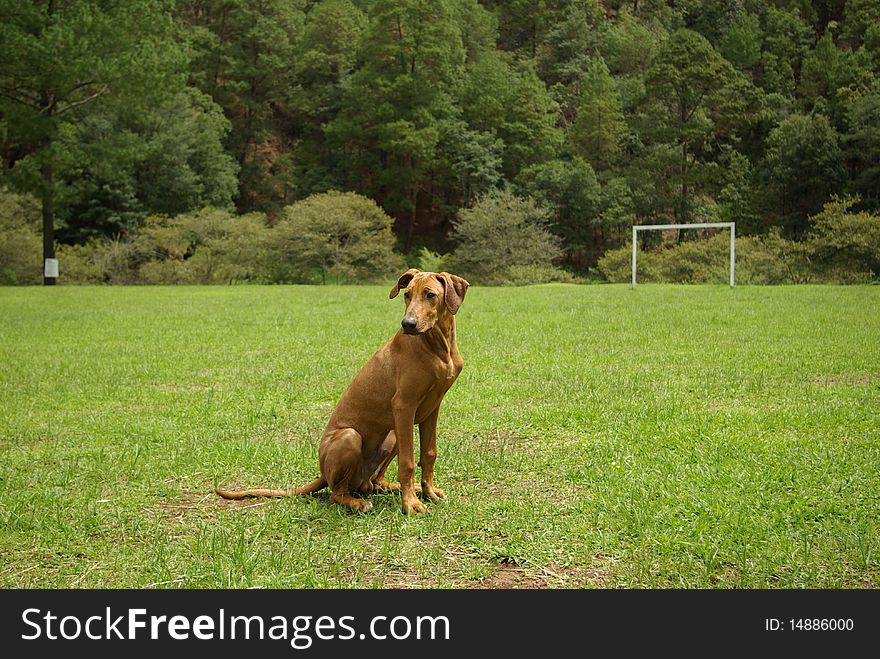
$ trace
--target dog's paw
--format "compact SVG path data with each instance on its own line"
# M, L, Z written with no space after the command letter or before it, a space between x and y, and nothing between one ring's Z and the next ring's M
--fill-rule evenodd
M412 500L403 502L402 511L405 514L410 514L414 513L418 514L422 514L427 512L427 507L422 503L416 499Z
M439 499L445 497L445 492L441 489L434 486L423 483L421 489L421 494L428 499L434 503L438 503Z
M350 506L352 510L358 512L365 513L372 509L373 505L371 501L367 499L355 499L351 506Z
M401 489L400 485L396 483L392 483L384 480L380 480L373 483L373 491L379 493L384 493L399 492Z

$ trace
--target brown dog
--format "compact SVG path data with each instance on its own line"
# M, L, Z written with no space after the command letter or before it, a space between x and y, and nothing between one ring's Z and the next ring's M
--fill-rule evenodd
M341 397L328 423L319 448L320 477L305 486L289 490L262 489L238 491L214 490L226 499L239 499L250 496L288 496L314 493L328 486L332 492L330 500L358 511L367 511L373 506L369 500L350 496L354 493L401 491L403 513L426 512L426 507L417 499L414 484L414 425L419 424L421 480L421 493L435 503L445 493L434 485L434 467L436 456L436 435L440 404L462 369L463 361L457 347L455 315L462 303L469 285L463 278L445 272L433 273L410 269L399 278L389 297L394 299L403 288L406 307L401 329L368 360ZM397 455L399 487L384 480L385 470Z

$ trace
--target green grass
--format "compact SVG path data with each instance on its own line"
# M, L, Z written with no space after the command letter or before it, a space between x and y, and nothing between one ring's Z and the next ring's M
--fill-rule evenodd
M504 289L472 287L459 315L459 341L466 369L444 402L440 422L436 481L449 495L427 515L404 517L396 495L375 495L373 511L357 515L327 503L327 494L284 500L222 501L210 493L213 486L285 486L302 484L317 475L317 441L336 400L359 367L397 327L403 304L386 299L389 287L23 288L0 290L0 587L462 587L485 586L616 587L878 587L880 570L880 287L644 287L555 285Z

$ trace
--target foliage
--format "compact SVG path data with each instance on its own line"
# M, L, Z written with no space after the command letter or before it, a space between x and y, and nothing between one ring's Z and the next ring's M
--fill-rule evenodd
M599 58L591 61L585 73L581 86L582 90L576 119L568 134L572 150L586 159L595 169L608 169L618 161L622 154L623 145L627 130L621 98L604 60Z
M36 284L41 282L41 241L39 231L40 212L38 202L32 197L13 193L0 186L0 285Z
M595 231L601 227L600 211L602 202L602 189L592 167L579 156L567 161L555 160L525 168L516 180L517 186L524 196L532 198L550 213L549 227L554 234L560 237L569 263L577 265L589 258L589 250L595 243Z
M273 280L283 282L358 283L385 280L400 269L399 259L394 252L394 239L391 229L391 218L372 201L356 194L331 191L311 196L284 209L281 220L273 230L272 249L278 261L278 271Z
M547 212L532 199L516 197L509 189L489 193L480 198L473 207L462 211L456 225L458 245L451 257L450 269L475 284L490 285L522 284L525 277L533 278L530 283L555 280L558 271L553 266L553 261L561 256L558 239L547 228L549 217Z
M149 260L139 266L139 278L144 283L186 283L197 284L263 282L270 281L267 275L270 265L269 229L262 214L253 213L239 216L222 209L207 208L200 211L174 217L156 216L148 218L133 246L139 253L148 255Z
M775 229L765 235L738 237L736 243L736 281L742 284L862 283L877 280L880 275L880 216L864 211L853 213L850 208L859 201L855 198L835 199L824 205L822 211L811 217L811 227L804 241L787 240ZM659 249L641 250L638 260L638 279L645 282L716 283L726 281L728 274L729 239L725 232L707 239L663 246ZM631 246L608 251L599 261L598 268L609 282L628 282L631 277Z
M811 228L806 241L814 266L830 280L845 283L851 283L880 278L880 215L867 212L852 212L850 208L858 202L857 198L835 198L823 207L822 211L811 217Z
M292 183L289 162L291 144L284 128L292 91L297 86L296 67L299 46L304 30L304 0L187 0L180 3L177 10L187 28L185 32L192 54L191 72L195 83L218 103L233 126L226 146L239 166L238 179L239 191L237 205L240 211L276 209L287 200Z
M565 266L584 275L602 254L624 243L630 223L690 222L707 216L737 222L740 235L805 240L812 217L834 196L858 195L860 211L880 209L880 100L880 14L873 0L722 0L612 0L515 0L142 0L122 4L103 0L0 0L0 177L4 186L39 198L49 241L79 258L109 241L129 246L149 215L184 216L206 207L265 214L270 226L278 222L284 208L318 193L342 189L370 198L391 217L395 241L410 260L420 247L446 252L456 241L455 217L480 199L506 186L533 197L550 212L550 229L561 238ZM192 264L166 265L168 277L182 281L213 279L205 248ZM254 232L255 252L263 252L261 230Z
M785 228L794 235L801 235L807 227L806 217L818 211L828 196L840 183L844 176L839 134L824 115L790 115L772 130L767 139L767 150L764 161L768 176L767 192L773 197L773 208Z
M426 272L443 272L449 270L448 262L449 260L449 254L440 254L432 251L426 247L421 247L416 257L415 267Z
M639 283L661 282L699 284L724 284L729 279L729 237L723 233L706 239L676 244L657 250L643 250L639 252L637 278ZM806 258L798 243L783 240L776 232L762 237L738 237L736 245L736 283L744 285L802 283L809 281ZM631 281L632 253L631 246L607 251L599 261L598 269L609 282L627 283Z
M11 138L6 148L6 178L19 190L33 193L41 198L46 257L52 257L56 202L64 202L56 187L56 177L72 172L82 160L76 149L70 149L71 137L81 131L89 120L104 113L134 115L167 97L171 90L181 89L186 61L183 47L176 40L167 4L159 0L138 0L120 3L89 0L73 2L1 0L0 11L0 117ZM105 158L126 161L129 151L125 147L105 149ZM97 134L90 146L118 145L118 136Z

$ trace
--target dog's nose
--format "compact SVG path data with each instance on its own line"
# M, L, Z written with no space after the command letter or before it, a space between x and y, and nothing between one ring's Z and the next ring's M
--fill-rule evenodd
M416 329L417 323L416 319L412 317L406 316L408 317L404 317L401 324L404 331L412 331Z

